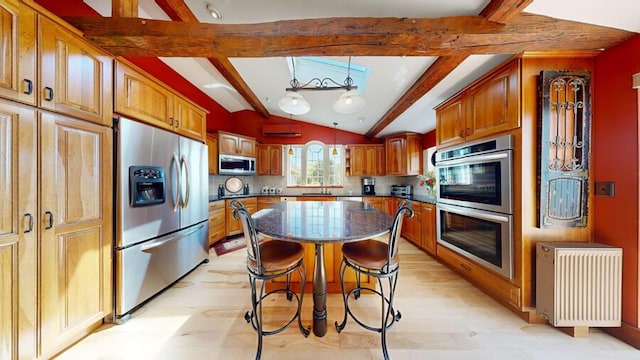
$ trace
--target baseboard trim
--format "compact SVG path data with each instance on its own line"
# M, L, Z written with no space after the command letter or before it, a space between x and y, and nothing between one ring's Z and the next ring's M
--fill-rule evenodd
M623 322L621 327L611 327L601 328L601 330L621 340L635 348L640 350L640 328L635 327Z

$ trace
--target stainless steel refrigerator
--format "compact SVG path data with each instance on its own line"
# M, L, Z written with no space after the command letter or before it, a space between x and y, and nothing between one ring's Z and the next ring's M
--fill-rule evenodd
M115 322L121 322L139 306L208 259L208 160L206 144L132 120L122 118L115 119L116 155L116 193L115 289Z

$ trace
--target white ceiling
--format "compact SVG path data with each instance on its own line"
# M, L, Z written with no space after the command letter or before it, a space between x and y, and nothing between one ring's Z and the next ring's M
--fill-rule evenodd
M334 17L435 17L465 15L476 15L488 4L489 0L325 0L321 1L313 0L184 0L201 22L222 23L256 23L296 19ZM293 117L293 119L332 127L332 122L337 122L340 129L362 134L367 132L426 70L435 61L436 57L352 57L352 63L369 67L372 71L367 84L361 95L367 100L363 111L349 115L339 114L333 111L332 104L341 93L337 91L309 92L302 93L312 106L308 114ZM403 131L425 133L435 129L435 106L478 77L508 58L512 54L497 54L469 57L441 82L377 135L381 137ZM606 7L601 0L535 0L524 11L561 19L591 23L640 33L640 15L637 10L637 0L615 0L606 2ZM277 107L278 100L285 95L291 77L286 59L282 58L231 58L230 61L270 114L289 118ZM252 108L206 59L192 58L160 58L167 64L229 111L234 112ZM169 20L153 0L139 0L139 17ZM110 16L111 8L109 0L83 0L104 16ZM204 3L212 3L222 14L222 20L214 20L207 13ZM331 57L347 63L348 57ZM342 78L335 81L342 83Z

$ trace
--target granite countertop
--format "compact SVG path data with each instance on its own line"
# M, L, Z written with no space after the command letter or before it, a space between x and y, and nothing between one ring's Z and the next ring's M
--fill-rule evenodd
M305 201L301 202L281 202L253 214L256 230L270 237L292 241L320 243L331 242L345 242L371 238L385 234L389 231L393 223L393 217L388 214L362 202L348 201L342 203L333 201L325 202ZM282 219L289 219L285 223Z
M302 196L306 197L321 196L334 196L339 199L339 198L344 197L395 197L389 193L379 193L375 195L349 194L316 194L312 195L292 194L274 194L252 193L249 194L227 195L220 197L216 195L209 196L209 202L221 200L240 198L255 197L293 197ZM413 195L409 197L399 196L394 196L400 198L406 198L410 200L425 203L435 204L435 198L424 195Z

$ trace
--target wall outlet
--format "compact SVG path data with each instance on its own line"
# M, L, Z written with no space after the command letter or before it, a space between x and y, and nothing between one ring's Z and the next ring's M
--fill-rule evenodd
M595 195L597 196L614 197L615 189L615 183L613 182L595 182Z

